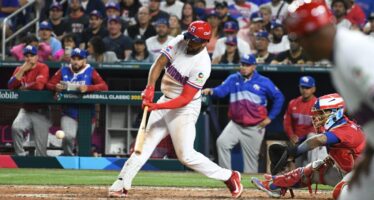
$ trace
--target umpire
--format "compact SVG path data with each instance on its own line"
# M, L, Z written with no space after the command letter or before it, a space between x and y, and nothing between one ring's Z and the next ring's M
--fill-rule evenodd
M231 169L231 149L238 143L240 143L244 158L244 173L256 173L258 170L258 162L260 146L264 137L265 128L280 112L285 99L283 95L270 79L259 74L256 70L256 57L251 53L250 55L243 55L240 60L241 64L239 72L230 75L221 85L214 88L203 89L202 93L206 95L211 95L220 98L230 95L230 102L228 115L231 120L225 128L217 140L218 155L220 167ZM270 111L267 111L267 103L270 99L272 103Z

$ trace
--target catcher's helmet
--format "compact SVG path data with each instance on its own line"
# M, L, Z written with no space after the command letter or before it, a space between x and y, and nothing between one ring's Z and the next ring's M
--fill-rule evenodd
M285 24L288 31L290 35L298 36L302 36L306 34L314 32L327 25L335 23L335 18L331 11L329 10L324 1L319 0L315 0L303 1L297 0L290 4L289 9L289 13L285 20Z
M328 130L332 126L339 120L344 117L344 110L345 104L343 99L339 94L335 93L331 94L330 94L319 97L312 108L312 119L313 125L318 132L321 132L321 127L323 131Z
M187 31L183 34L185 39L187 39L191 40L195 42L201 43L209 41L211 37L212 33L210 25L207 22L200 20L196 21L195 21L190 24Z

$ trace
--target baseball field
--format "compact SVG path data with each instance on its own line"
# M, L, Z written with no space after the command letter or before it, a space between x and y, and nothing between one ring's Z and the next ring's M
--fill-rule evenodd
M118 171L73 170L47 169L0 169L0 199L5 199L9 200L18 199L106 199L107 189L118 175ZM147 172L141 171L135 179L133 184L133 188L129 193L128 199L155 199L159 200L174 199L230 199L231 195L226 187L222 182L209 179L197 173L191 172ZM255 190L253 186L250 182L250 177L254 175L245 174L241 177L245 188L241 199L269 199L265 193ZM331 187L328 187L319 185L317 194L311 196L307 190L299 190L295 191L296 199L331 199ZM289 199L291 195L287 194L283 199ZM261 177L261 175L254 176Z

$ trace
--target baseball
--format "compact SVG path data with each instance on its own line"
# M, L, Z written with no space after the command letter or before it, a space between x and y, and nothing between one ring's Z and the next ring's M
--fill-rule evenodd
M56 130L55 136L56 134L56 138L60 139L64 138L65 134L64 131L60 130L58 130L57 132Z

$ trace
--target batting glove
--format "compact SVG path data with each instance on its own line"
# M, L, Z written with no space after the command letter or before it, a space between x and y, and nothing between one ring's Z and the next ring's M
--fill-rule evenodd
M147 103L151 103L153 102L154 94L154 86L147 86L143 91L141 94L142 98L142 108L144 109L145 104Z
M151 111L160 109L159 106L159 104L155 103L151 103L145 102L147 103L143 103L145 104L143 105L148 107L148 111Z

